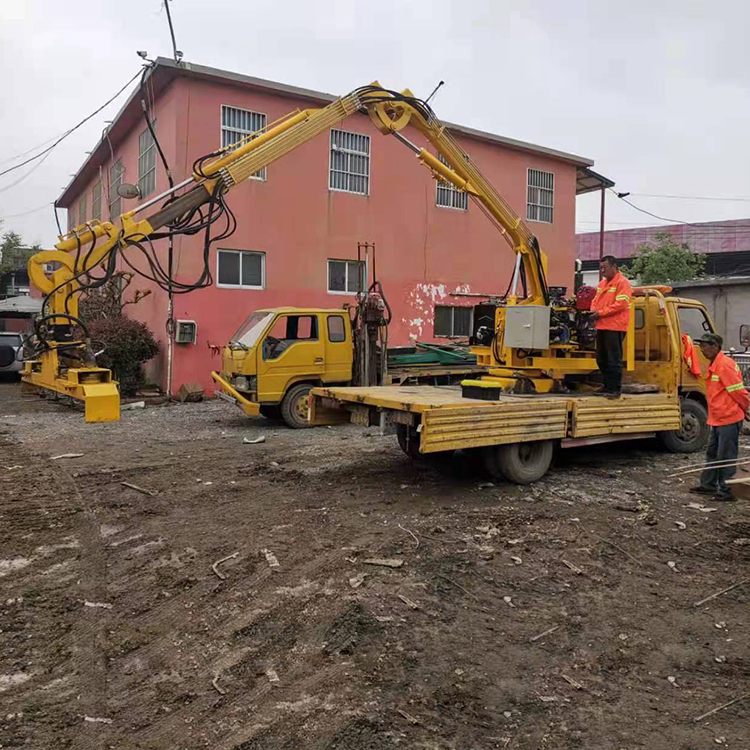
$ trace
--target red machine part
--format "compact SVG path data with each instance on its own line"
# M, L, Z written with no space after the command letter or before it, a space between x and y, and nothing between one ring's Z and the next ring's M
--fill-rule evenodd
M584 285L585 286L580 287L576 294L575 301L577 311L589 311L593 300L596 294L596 288Z

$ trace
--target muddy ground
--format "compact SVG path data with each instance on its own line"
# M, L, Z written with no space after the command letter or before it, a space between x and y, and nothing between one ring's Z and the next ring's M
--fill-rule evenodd
M666 476L696 459L666 454L651 442L565 452L547 478L528 488L486 483L471 458L459 455L449 462L411 462L390 438L356 427L292 431L275 423L249 420L224 402L129 410L118 424L85 425L81 414L37 399L24 400L17 383L0 382L0 747L6 748L72 748L257 750L520 749L671 750L749 746L750 700L741 701L697 722L693 719L750 691L750 586L740 586L698 607L693 603L750 576L750 510L747 502L717 505L713 513L691 509L687 483ZM367 564L370 557L397 560L400 567ZM62 453L84 453L81 458L50 459ZM145 496L122 481L159 493ZM263 444L241 443L264 434Z

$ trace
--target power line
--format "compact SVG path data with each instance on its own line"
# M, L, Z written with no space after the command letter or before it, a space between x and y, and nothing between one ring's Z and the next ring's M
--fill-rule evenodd
M12 167L0 172L1 177L43 156L53 150L62 141L105 108L112 102L119 97L122 93L141 73L140 69L115 95L93 112L82 120L76 125L61 136L56 140L47 148L35 155Z
M37 169L43 164L50 155L52 151L48 151L45 155L24 174L13 182L0 188L0 193L3 193L19 184L26 179Z
M11 215L0 215L0 220L16 218L32 214L47 208L54 203L51 202L46 202L46 203L36 208L30 210L15 214Z
M722 201L737 202L750 202L750 197L729 197L707 196L686 196L678 195L656 194L652 194L630 193L634 196L653 198L671 199L690 200Z
M625 196L626 194L619 193L611 188L608 189L621 200L636 210L659 220L679 224L701 228L701 224L692 223L677 219L666 218L653 213L637 206L630 201L629 202Z

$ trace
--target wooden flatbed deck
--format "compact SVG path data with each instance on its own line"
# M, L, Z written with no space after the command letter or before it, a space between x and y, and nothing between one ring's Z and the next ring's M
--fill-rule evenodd
M396 423L416 428L420 435L420 452L425 453L512 443L546 440L570 440L608 436L633 436L681 429L680 399L660 393L627 394L614 401L595 394L501 395L497 401L463 398L459 388L423 386L384 386L380 387L321 387L312 389L311 418L313 425L345 420L364 425L377 423L373 413L388 412Z

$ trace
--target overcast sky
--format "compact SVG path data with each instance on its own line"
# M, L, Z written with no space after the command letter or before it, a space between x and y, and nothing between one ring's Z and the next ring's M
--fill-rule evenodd
M750 212L748 124L750 120L750 4L744 1L596 0L281 0L272 3L238 0L172 0L171 7L179 46L188 61L341 95L376 78L391 88L407 87L425 97L441 78L447 83L432 102L442 119L586 156L635 203L659 215L690 222L747 217ZM138 50L171 57L171 44L162 0L3 0L0 4L0 54L2 61L2 104L0 118L0 171L14 164L13 157L58 136L111 97L139 68ZM125 99L125 95L56 148L47 159L0 177L0 218L29 242L54 243L56 232L51 205L100 136L104 121L113 117ZM657 224L610 194L608 229ZM578 198L578 231L597 229L598 196ZM742 201L653 198L643 194L746 199Z

